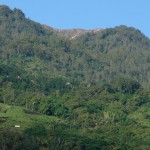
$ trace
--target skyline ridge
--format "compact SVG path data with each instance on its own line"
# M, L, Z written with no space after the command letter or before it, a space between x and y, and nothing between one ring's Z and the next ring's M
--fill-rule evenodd
M13 9L14 8L18 8L22 10L26 15L30 19L40 23L43 24L60 29L64 29L81 28L85 29L106 28L112 28L116 26L123 25L125 25L129 27L134 27L138 29L148 37L150 38L149 22L146 21L149 17L149 10L148 6L150 5L150 1L146 0L144 2L142 1L129 1L129 0L121 2L118 0L116 0L112 2L108 0L104 1L93 0L85 1L86 0L80 1L78 0L69 2L71 1L68 0L62 1L55 0L57 1L52 1L45 0L43 4L43 0L36 1L32 1L26 0L28 1L19 0L21 1L13 0L14 1L6 0L2 0L0 3L8 6Z

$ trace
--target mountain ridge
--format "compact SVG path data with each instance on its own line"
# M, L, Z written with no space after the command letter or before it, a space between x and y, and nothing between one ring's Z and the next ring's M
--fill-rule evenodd
M94 29L88 29L90 30L86 29L57 29L53 28L53 29L56 33L57 34L60 36L69 38L71 40L75 39L87 33L96 33L102 31L100 30L104 30L100 28Z
M150 40L138 30L134 28L125 26L119 26L98 31L75 30L63 31L41 25L41 24L26 18L22 11L17 9L11 10L7 7L1 7L0 10L0 140L0 149L4 149L49 150L49 149L56 150L89 150L110 149L114 150L118 149L140 149L149 150L150 144L150 75ZM74 35L76 37L71 39Z
M82 30L78 29L70 30L63 30L55 29L51 27L46 27L29 19L25 18L25 16L22 11L17 9L11 10L7 6L1 7L0 29L1 35L1 59L7 62L7 59L12 59L19 56L23 56L23 59L34 57L33 60L38 59L43 62L43 65L47 67L47 71L43 67L41 68L43 71L50 72L52 69L52 76L64 76L64 77L76 79L80 81L84 81L86 83L91 82L98 83L104 80L105 82L108 77L112 79L119 76L123 76L137 80L145 86L150 84L149 75L149 66L150 40L143 34L138 30L132 27L122 26L124 25L113 28L102 29L94 30ZM36 63L32 71L31 67L30 70L33 74L35 74ZM47 65L45 61L49 61Z

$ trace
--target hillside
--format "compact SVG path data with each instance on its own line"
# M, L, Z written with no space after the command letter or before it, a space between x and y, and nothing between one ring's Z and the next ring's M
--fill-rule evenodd
M48 150L51 149L82 149L92 150L101 149L137 149L135 148L148 150L150 145L150 118L149 120L150 112L149 108L150 106L150 96L149 91L143 90L142 89L132 95L128 92L116 92L111 88L106 85L102 87L95 87L72 91L61 96L51 95L43 97L42 101L37 100L30 110L27 104L26 107L11 106L4 104L0 104L0 138L3 139L0 143L0 149L3 145L8 149L12 148L17 149L22 148L31 149L40 149L44 148ZM38 108L40 112L47 114L48 116L42 114L34 111ZM19 128L15 128L15 125L19 125Z
M4 104L0 104L0 138L2 139L0 142L0 149L4 146L8 149L12 148L15 150L24 148L28 150L33 149L37 149L42 150L43 148L48 150L52 149L56 150L60 149L78 149L82 150L83 148L88 150L107 149L136 149L137 147L141 150L143 149L148 150L150 145L150 118L149 120L150 112L149 108L150 106L150 96L149 91L143 90L142 89L132 95L128 92L116 92L111 88L106 85L102 87L95 87L72 91L61 96L52 95L46 96L40 101L36 101L30 110L27 104L26 107L11 106ZM50 116L47 116L35 111L37 109L41 112ZM15 128L16 124L19 128Z
M150 109L150 47L150 40L137 29L121 25L114 28L91 30L78 29L68 30L61 30L46 26L26 18L24 13L18 9L11 10L9 7L1 5L0 8L0 140L0 149L11 149L12 145L14 150L23 148L29 150L44 150L55 150L66 149L71 150L75 149L87 150L110 149L131 149L148 150L150 146ZM20 128L15 128L14 125L20 125Z
M82 81L87 84L94 83L98 83L102 81L107 81L120 76L134 79L141 83L143 86L148 87L150 83L150 78L149 69L150 63L149 59L150 53L150 40L141 33L140 31L130 27L122 26L117 27L98 31L99 32L84 30L57 30L52 28L46 29L44 26L25 18L25 16L19 9L10 10L7 6L3 6L0 11L1 11L0 31L1 33L1 51L0 51L2 63L8 65L13 62L21 67L21 63L24 69L27 69L27 66L32 64L32 66L28 67L28 71L32 74L37 76L38 70L47 74L51 74L52 77L57 76L63 76L70 79L76 79ZM78 36L73 40L69 39L75 36ZM25 60L30 58L30 62ZM65 38L61 36L64 34ZM12 61L8 61L9 58Z

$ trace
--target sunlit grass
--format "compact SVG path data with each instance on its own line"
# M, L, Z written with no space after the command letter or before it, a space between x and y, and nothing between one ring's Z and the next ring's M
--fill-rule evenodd
M11 127L15 127L15 125L21 125L19 126L23 129L27 127L29 127L35 124L40 124L40 123L46 126L48 126L53 122L61 121L62 120L56 117L50 116L49 116L41 114L30 114L26 113L27 110L25 108L16 106L11 106L0 103L0 119L4 121L0 122L0 127L11 126Z

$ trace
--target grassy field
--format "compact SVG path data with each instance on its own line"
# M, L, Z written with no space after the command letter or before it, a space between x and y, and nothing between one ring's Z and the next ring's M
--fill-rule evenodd
M20 127L20 129L24 130L24 129L34 125L37 124L41 124L48 128L51 128L53 123L56 122L64 122L64 121L56 117L44 115L36 112L30 111L23 107L16 106L12 106L0 103L0 128L3 127L9 126L10 127L15 127L15 125L19 125Z

